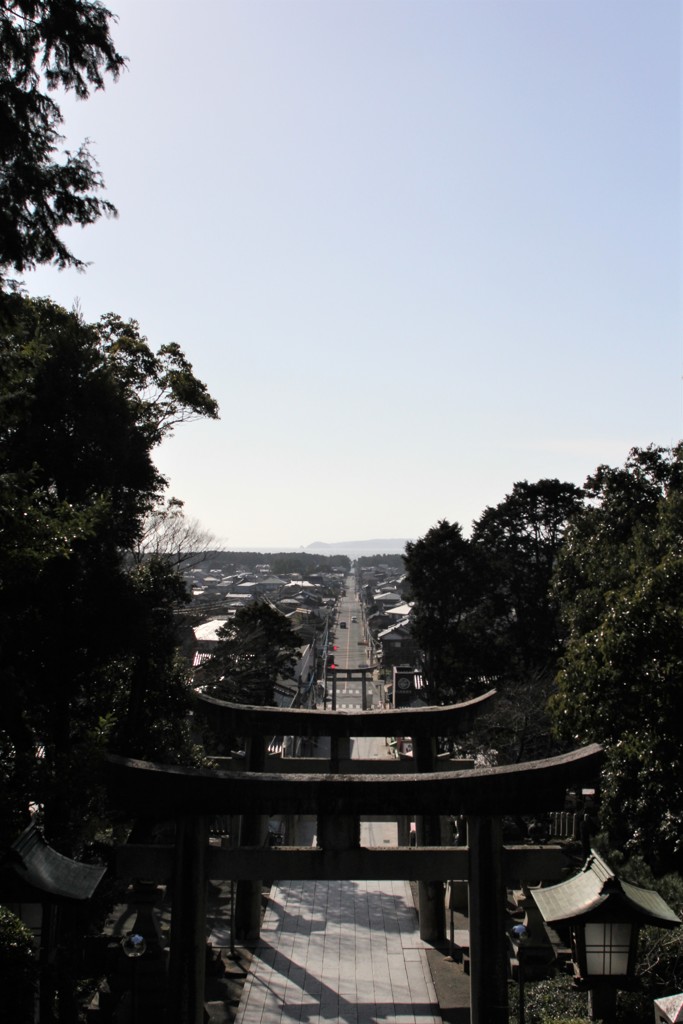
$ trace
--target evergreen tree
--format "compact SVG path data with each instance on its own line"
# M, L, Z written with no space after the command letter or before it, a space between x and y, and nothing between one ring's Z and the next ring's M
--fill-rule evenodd
M632 450L623 468L600 467L585 485L591 502L569 528L557 575L557 590L569 635L553 707L559 732L572 743L601 742L607 750L607 767L603 775L603 819L614 847L642 854L656 871L683 869L683 717L680 712L683 691L683 443L672 449L654 447Z
M132 743L147 738L146 749L158 752L161 747L141 724L155 715L160 721L176 713L178 681L169 655L160 649L171 644L168 605L180 596L177 582L159 566L132 574L126 553L138 539L147 511L157 503L166 483L152 462L152 451L175 422L197 415L217 416L216 404L175 345L153 352L134 324L88 324L47 300L29 300L14 294L6 300L4 321L0 323L0 485L3 500L0 512L0 595L5 613L0 621L0 654L3 670L0 728L0 818L10 840L25 823L31 801L43 807L49 839L69 850L79 840L93 800L91 765L114 733L129 753L145 757L145 748Z
M302 643L286 617L266 601L255 601L238 609L233 619L225 623L218 631L219 643L210 660L202 671L211 694L234 702L259 706L275 705L274 688L278 677L291 675Z
M116 214L114 206L99 196L104 182L86 141L74 151L60 151L63 117L54 96L58 90L72 92L81 99L104 87L106 76L117 79L126 61L115 49L110 33L111 13L97 0L5 0L0 7L0 287L9 272L21 273L43 263L53 263L60 267L83 265L59 236L60 229L73 225L90 225L102 216Z
M442 703L467 699L477 687L476 680L483 670L482 652L468 625L468 619L480 601L482 590L481 564L478 552L463 535L459 524L442 520L422 538L406 545L405 561L408 595L414 603L412 615L412 633L419 651L430 703Z
M560 646L560 630L556 605L551 590L551 581L567 525L582 503L582 491L571 483L563 483L556 479L542 479L535 483L524 481L515 483L511 493L498 505L486 508L473 527L472 541L481 552L486 574L486 590L480 611L481 628L486 630L498 649L500 674L522 679L533 675L553 675Z

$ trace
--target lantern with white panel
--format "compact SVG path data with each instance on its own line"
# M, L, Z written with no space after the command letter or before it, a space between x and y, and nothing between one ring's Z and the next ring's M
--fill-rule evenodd
M616 990L632 988L635 982L635 962L639 929L644 924L673 929L681 924L680 918L656 892L619 879L595 850L591 852L580 872L566 881L546 888L532 889L531 894L546 924L557 930L569 929L575 980L578 987L589 989L589 1010L591 1019L609 1021L616 1019Z

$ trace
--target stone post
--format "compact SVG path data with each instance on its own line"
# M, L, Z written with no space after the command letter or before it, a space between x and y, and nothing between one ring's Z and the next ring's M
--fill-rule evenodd
M330 851L343 851L360 848L360 816L318 814L317 819L317 847Z
M617 989L610 978L593 984L588 992L588 1004L589 1016L591 1020L604 1022L610 1024L616 1020L617 1004Z
M398 842L398 846L410 846L410 824L411 820L409 816L405 815L399 815L397 818Z
M340 772L340 761L345 760L349 760L351 755L351 739L348 737L331 736L330 739L330 772L335 774Z

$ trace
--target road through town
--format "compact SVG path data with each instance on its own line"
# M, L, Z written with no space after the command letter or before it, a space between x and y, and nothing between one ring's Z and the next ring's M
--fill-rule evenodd
M235 1024L291 1024L292 1020L318 1024L331 1020L351 1024L408 1024L439 1024L442 1020L428 962L429 946L421 939L409 881L320 881L278 882L271 890L260 939L254 954ZM361 606L350 576L338 611L333 652L337 669L337 710L362 708L361 679L342 679L345 672L368 665ZM398 845L396 820L361 820L360 846L375 847ZM356 737L350 742L353 759L388 758L390 753L384 737ZM371 707L381 698L369 671L366 688L366 707Z
M362 709L363 705L361 674L355 670L368 669L366 677L366 708L375 706L381 698L380 687L370 657L369 635L363 615L363 608L355 588L355 575L349 574L346 580L345 590L338 604L331 651L337 671L337 684L336 705L338 710ZM328 676L328 702L332 700L331 677ZM348 671L354 671L351 677L345 676Z

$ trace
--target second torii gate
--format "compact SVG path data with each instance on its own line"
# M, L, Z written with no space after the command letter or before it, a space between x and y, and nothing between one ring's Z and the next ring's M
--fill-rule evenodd
M518 871L520 861L535 855L530 847L503 847L500 819L502 815L537 814L558 808L569 785L595 779L602 762L602 750L597 744L561 757L503 767L440 772L422 771L434 746L426 740L464 729L468 714L476 712L476 702L445 708L405 709L386 712L323 712L241 707L218 701L214 709L234 735L330 735L329 729L351 736L387 735L388 719L396 718L401 734L424 738L422 763L417 742L417 773L401 776L243 772L172 767L124 758L109 758L109 784L129 813L177 821L175 847L123 847L118 865L121 874L163 879L174 873L171 945L169 1020L172 1024L201 1024L204 980L206 888L207 878L410 879L425 883L457 877L468 881L470 898L471 1021L475 1024L507 1024L507 955L504 922L504 871ZM227 850L208 847L208 816L218 814L268 815L274 812L317 815L320 849L279 847ZM448 812L468 818L468 847L462 848L426 844L418 848L362 849L354 825L361 815L410 815L418 808L426 821ZM536 878L548 877L547 851L538 851Z
M335 667L331 667L327 669L327 675L331 681L331 694L329 699L331 703L331 710L337 710L337 684L340 679L353 682L360 681L361 687L361 702L362 710L367 710L367 687L368 679L372 679L375 666L369 666L362 668L355 668L343 669ZM328 697L326 690L325 697L325 705L327 706Z

